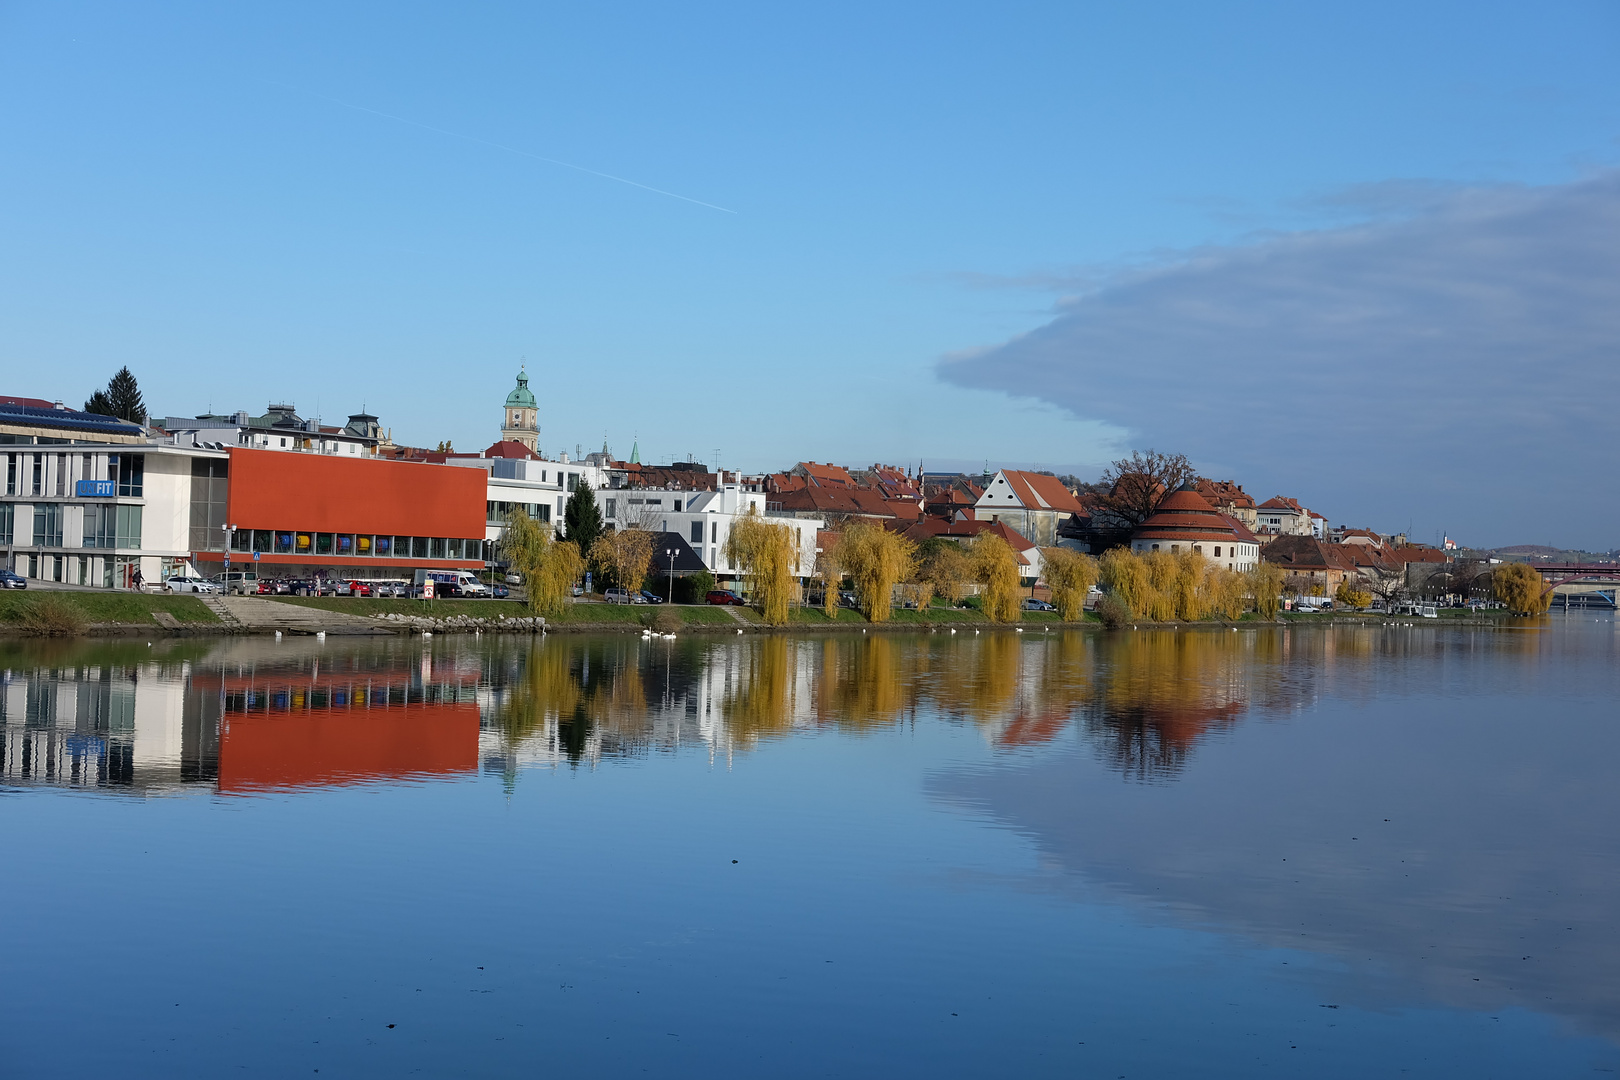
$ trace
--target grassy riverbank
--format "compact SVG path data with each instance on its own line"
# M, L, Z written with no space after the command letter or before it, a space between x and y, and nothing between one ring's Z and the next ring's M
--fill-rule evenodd
M8 591L0 593L0 630L51 636L82 634L98 624L134 627L154 627L164 625L156 616L160 612L181 624L203 626L220 622L214 612L194 596L116 592L81 592L46 590Z

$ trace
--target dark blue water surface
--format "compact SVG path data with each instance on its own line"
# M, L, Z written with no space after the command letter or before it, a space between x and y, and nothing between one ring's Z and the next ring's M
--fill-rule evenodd
M1576 613L1510 629L1352 626L1112 634L485 639L0 645L0 826L3 830L0 1074L8 1076L1256 1076L1587 1076L1620 1070L1620 636L1611 617Z

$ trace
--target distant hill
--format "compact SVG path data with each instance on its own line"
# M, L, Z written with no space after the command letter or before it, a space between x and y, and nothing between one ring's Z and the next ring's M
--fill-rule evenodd
M1562 553L1560 549L1545 545L1518 545L1491 549L1492 554L1503 556L1548 557Z

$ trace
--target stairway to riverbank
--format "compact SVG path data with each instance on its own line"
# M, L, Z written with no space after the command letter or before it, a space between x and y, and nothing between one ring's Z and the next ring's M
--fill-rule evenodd
M329 634L358 635L389 634L397 631L372 619L355 615L252 597L208 596L201 599L228 625L256 632L281 631L290 633L311 634L324 631Z

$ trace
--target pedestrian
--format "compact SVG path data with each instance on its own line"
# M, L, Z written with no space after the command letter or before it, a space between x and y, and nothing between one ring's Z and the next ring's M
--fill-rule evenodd
M143 584L143 576L138 566L134 570L131 580L134 591L141 591Z

